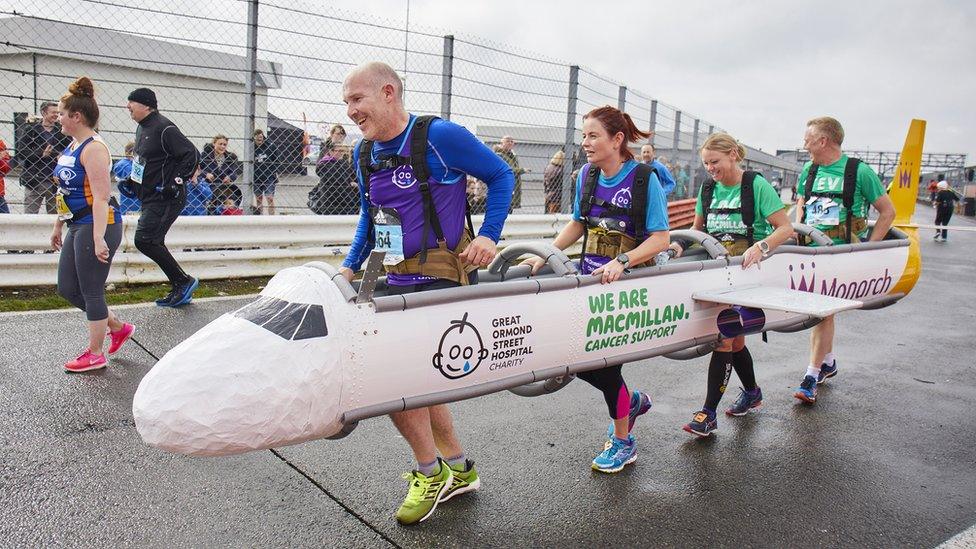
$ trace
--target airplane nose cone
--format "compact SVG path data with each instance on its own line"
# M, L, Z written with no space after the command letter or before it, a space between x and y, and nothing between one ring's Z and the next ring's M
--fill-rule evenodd
M321 272L302 267L279 272L256 302L218 318L168 352L143 379L133 398L133 411L136 427L145 442L170 452L206 456L230 455L333 436L341 431L341 339L331 334L325 318L335 304L345 305L329 279L324 277L323 291L310 291L323 280Z

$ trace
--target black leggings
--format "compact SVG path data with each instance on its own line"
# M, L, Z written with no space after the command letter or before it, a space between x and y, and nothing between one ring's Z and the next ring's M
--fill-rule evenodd
M631 394L621 375L622 365L616 365L597 370L579 373L577 376L601 391L605 399L610 417L615 420L629 416Z
M953 212L952 207L948 208L937 208L936 211L935 225L940 226L947 226L952 216ZM941 236L943 239L947 238L948 231L942 228L941 232ZM937 236L940 232L937 228L936 232Z
M94 254L93 224L75 224L70 226L64 239L59 262L57 292L76 307L85 312L89 321L98 321L108 319L108 309L105 301L104 288L114 255L121 241L123 229L120 223L106 225L105 240L109 250L109 263L101 263Z
M185 195L182 199L162 202L154 202L142 205L142 211L140 215L134 240L135 245L138 250L157 264L163 271L173 286L187 282L190 278L182 269L165 245L165 238L168 231L180 214L185 204Z

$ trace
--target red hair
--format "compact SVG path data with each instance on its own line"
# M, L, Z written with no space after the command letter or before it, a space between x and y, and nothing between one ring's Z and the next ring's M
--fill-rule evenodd
M619 133L623 133L624 137L624 142L620 150L621 156L626 160L632 160L634 156L627 145L638 140L650 137L651 134L638 129L630 116L626 113L616 108L607 105L607 106L596 108L584 115L583 119L592 118L598 120L606 132L612 137Z

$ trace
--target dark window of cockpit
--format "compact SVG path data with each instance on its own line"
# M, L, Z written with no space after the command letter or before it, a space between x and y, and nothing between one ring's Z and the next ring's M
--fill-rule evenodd
M296 340L327 336L327 327L321 305L314 305L302 303L291 303L276 298L264 296L235 312L235 316L245 319L287 340Z

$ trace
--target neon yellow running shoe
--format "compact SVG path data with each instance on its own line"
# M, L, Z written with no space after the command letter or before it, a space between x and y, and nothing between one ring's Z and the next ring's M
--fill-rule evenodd
M435 510L440 498L451 486L453 476L452 469L442 460L438 458L440 468L438 472L429 477L415 470L409 473L403 473L402 478L409 481L408 493L403 503L396 512L396 519L402 524L407 525L421 522L429 517Z
M452 467L453 478L451 483L449 489L440 496L439 502L445 502L455 496L480 489L480 479L474 466L474 462L468 458L462 468L456 468Z

